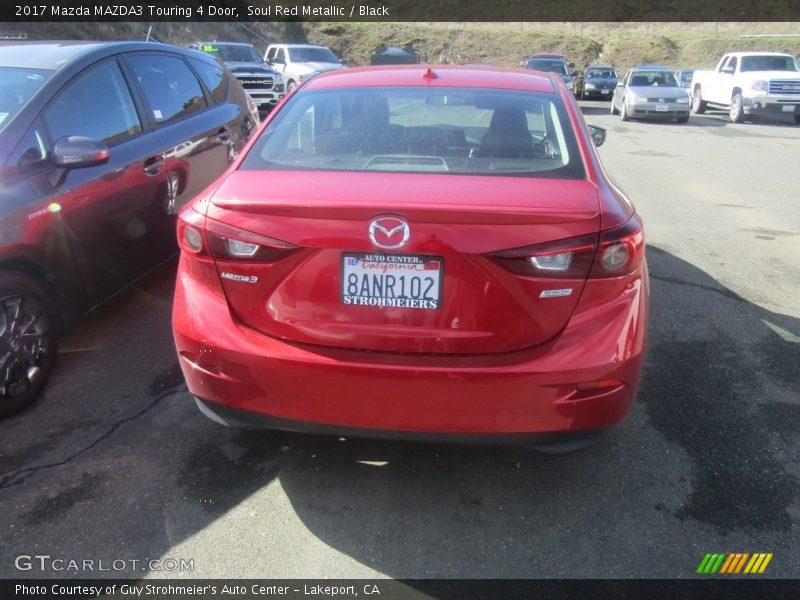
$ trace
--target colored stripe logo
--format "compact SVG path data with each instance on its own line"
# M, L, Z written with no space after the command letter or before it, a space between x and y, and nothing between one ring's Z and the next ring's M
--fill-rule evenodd
M707 553L696 570L696 574L762 574L766 569L773 556L773 553L748 553Z

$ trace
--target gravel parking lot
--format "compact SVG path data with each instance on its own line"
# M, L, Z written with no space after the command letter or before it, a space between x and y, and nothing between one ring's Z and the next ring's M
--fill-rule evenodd
M587 122L608 128L607 143L599 150L607 170L632 197L645 221L652 286L652 310L648 359L637 403L629 420L611 438L580 454L550 457L515 448L469 447L339 439L283 433L229 431L200 415L183 385L171 339L170 316L174 263L82 323L64 340L56 372L40 401L30 410L0 424L0 577L121 576L184 577L490 577L691 577L706 552L773 552L767 576L800 578L798 530L800 479L800 186L800 127L775 121L733 126L721 113L693 116L687 124L624 122L608 114L608 102L582 102ZM121 570L78 572L15 568L15 557L39 553L68 560L127 561ZM193 569L151 570L147 560L191 559Z

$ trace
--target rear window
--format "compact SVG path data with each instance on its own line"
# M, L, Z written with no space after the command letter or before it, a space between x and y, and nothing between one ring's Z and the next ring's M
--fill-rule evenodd
M384 87L310 91L299 93L275 116L243 162L241 168L247 170L318 170L422 172L476 175L509 175L577 179L586 177L572 127L561 99L554 94L481 89L455 88Z

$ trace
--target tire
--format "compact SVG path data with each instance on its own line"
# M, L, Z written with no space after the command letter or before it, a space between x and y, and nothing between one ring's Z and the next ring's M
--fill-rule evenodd
M686 117L682 117L677 119L676 122L679 124L684 124L688 122L689 118L688 116Z
M731 100L731 106L728 110L728 117L731 121L731 123L744 123L744 108L742 105L742 94L734 94Z
M707 107L707 103L702 100L701 88L699 85L695 90L692 97L692 112L695 114L702 114L706 112Z
M794 117L794 122L796 125L800 125L800 114L795 114Z
M297 85L295 82L290 80L287 84L286 90L287 94L293 91Z
M626 102L623 99L622 107L620 112L620 116L622 121L628 121L631 119L630 118L627 112Z
M615 115L619 114L619 112L616 108L615 106L613 96L611 99L610 109L610 113L611 115Z
M22 410L34 402L47 382L54 368L58 341L56 312L51 298L37 282L26 276L15 272L0 271L0 418L7 417Z

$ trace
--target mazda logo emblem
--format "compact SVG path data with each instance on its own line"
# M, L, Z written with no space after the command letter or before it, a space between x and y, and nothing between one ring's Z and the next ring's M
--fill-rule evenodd
M370 224L368 231L370 240L375 246L386 249L395 249L400 248L407 244L410 236L410 229L408 225L404 220L393 217L381 217L373 220Z

